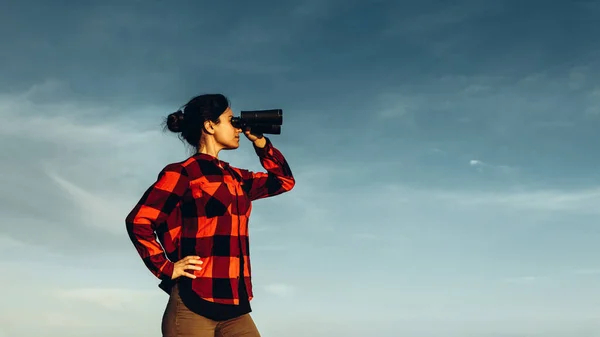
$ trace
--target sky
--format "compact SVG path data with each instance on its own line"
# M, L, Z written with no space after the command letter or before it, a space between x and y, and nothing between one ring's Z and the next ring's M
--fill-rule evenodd
M160 336L160 322L167 300L128 239L123 219L166 164L186 159L190 152L176 136L162 131L161 120L197 94L221 92L231 99L233 111L280 108L284 111L283 133L270 138L287 159L297 180L293 192L254 202L250 226L254 287L253 317L263 336L552 337L600 337L600 231L597 220L600 213L600 158L594 149L600 141L600 92L599 1L432 1L335 0L226 2L190 1L3 1L0 17L0 169L0 285L0 337L50 336ZM242 168L263 170L248 141L237 150L220 153L220 158Z

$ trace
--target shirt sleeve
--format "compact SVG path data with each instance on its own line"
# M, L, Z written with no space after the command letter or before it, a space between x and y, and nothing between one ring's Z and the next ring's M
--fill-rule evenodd
M126 229L133 244L148 269L158 278L164 280L170 280L173 272L174 263L168 259L156 236L156 229L158 225L166 221L169 215L179 203L190 183L184 167L179 164L169 164L161 171L155 183L148 188L136 205L126 218Z
M266 170L266 172L254 172L242 169L238 169L244 182L245 190L251 200L255 200L278 195L291 190L296 183L288 163L280 151L273 146L269 138L266 138L266 144L262 149L254 145L255 152L259 156L261 164Z

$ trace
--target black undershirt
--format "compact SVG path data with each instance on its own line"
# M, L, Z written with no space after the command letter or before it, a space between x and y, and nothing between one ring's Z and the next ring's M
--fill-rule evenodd
M243 276L244 260L243 257L240 261L240 268L239 291L240 304L238 305L216 303L204 300L192 291L191 286L191 282L185 282L184 286L180 283L178 288L179 294L184 304L190 311L215 321L222 321L238 317L251 312L251 307L248 299L248 295Z

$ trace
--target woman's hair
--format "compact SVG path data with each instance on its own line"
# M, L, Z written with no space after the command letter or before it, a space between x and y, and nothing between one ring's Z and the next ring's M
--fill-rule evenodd
M204 131L204 125L205 121L209 120L215 123L219 123L219 117L230 105L229 101L223 94L205 94L194 97L177 111L170 114L164 120L165 127L170 131L179 134L180 139L184 140L190 145L197 149L199 146L201 135Z

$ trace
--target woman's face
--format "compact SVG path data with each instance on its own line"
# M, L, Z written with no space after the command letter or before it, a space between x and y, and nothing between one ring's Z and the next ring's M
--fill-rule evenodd
M233 111L229 108L228 108L220 115L218 124L214 125L214 135L215 141L225 149L237 149L239 145L241 129L235 127L231 124L231 120L233 116Z

